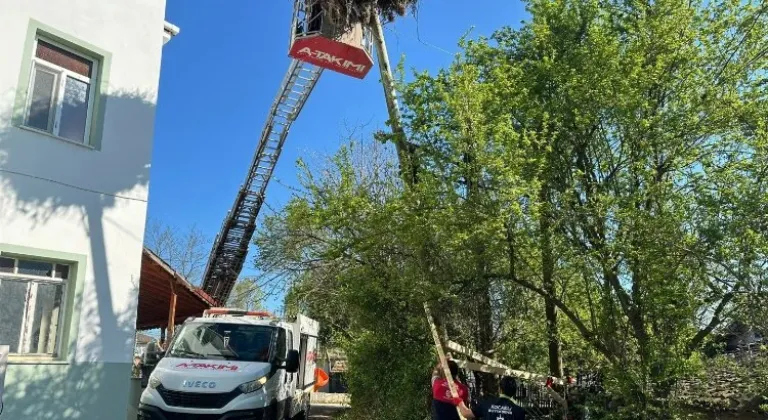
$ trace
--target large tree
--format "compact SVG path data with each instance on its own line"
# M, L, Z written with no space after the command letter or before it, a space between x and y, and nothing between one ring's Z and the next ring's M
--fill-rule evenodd
M418 183L400 182L386 162L381 171L363 172L348 147L332 159L323 172L302 168L304 188L280 215L271 218L259 236L259 265L269 271L287 270L300 287L303 307L331 320L335 336L351 353L353 379L350 390L361 399L359 418L380 416L385 407L375 401L378 394L405 399L397 413L412 412L421 403L412 385L427 364L428 340L420 302L431 301L450 336L521 367L604 366L607 370L610 389L624 399L628 417L669 416L668 407L661 407L676 379L693 368L693 355L720 324L735 317L757 316L765 303L768 226L766 189L768 100L765 69L768 65L768 5L744 1L654 1L530 0L531 20L519 29L502 29L493 38L464 42L465 51L453 65L436 75L419 74L403 88L405 132L418 147ZM386 371L386 388L365 374L370 365Z
M537 164L536 170L518 174L537 180L537 192L523 192L497 186L492 164L480 166L494 198L514 210L493 215L510 222L489 240L506 241L507 267L497 267L496 278L514 282L540 295L548 306L555 305L623 379L626 393L645 410L653 398L666 396L676 376L683 372L687 358L729 314L751 307L745 301L764 300L766 252L765 215L759 208L765 201L765 122L767 117L765 68L768 49L767 9L763 2L647 2L530 1L531 23L520 30L501 30L492 41L471 42L464 59L438 78L423 76L408 97L424 140L456 151L455 140L471 134L470 146L499 155L486 144L504 144L504 133L538 135L530 146L511 144ZM452 157L451 165L467 165L465 152L462 159Z

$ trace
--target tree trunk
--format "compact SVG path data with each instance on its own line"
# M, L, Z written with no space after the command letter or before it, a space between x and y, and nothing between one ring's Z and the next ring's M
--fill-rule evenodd
M549 296L555 296L556 292L556 288L554 280L554 260L551 239L551 212L549 208L549 195L547 190L548 186L545 184L542 188L540 194L540 198L543 208L540 217L542 268L543 288ZM545 312L546 318L550 374L557 377L563 377L563 372L561 349L561 344L557 319L557 310L554 302L549 298L545 296Z
M554 303L549 299L545 299L545 307L547 324L548 340L549 366L550 374L557 377L563 377L564 374L563 369L561 351L561 344L557 322L557 311Z
M488 284L483 284L479 289L475 291L475 300L478 313L476 324L476 346L479 352L486 356L493 357L492 352L494 346L493 327L493 315ZM477 372L476 376L478 388L484 395L495 395L498 390L498 382L495 375Z

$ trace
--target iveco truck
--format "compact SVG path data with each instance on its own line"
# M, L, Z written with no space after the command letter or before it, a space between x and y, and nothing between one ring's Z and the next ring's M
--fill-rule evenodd
M138 420L305 420L309 411L310 392L314 390L316 365L318 322L300 315L294 322L281 321L264 312L252 312L222 308L214 308L206 311L202 317L188 319L177 332L149 378L148 385L141 395Z

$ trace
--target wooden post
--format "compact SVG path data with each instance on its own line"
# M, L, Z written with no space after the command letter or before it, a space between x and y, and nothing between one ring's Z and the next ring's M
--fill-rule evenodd
M173 338L174 334L175 326L176 308L177 300L177 295L175 290L175 286L174 279L171 279L170 284L171 290L170 303L168 323L168 341Z
M425 303L424 307L428 323L429 323L436 349L438 354L438 358L451 393L452 398L458 398L459 396L453 377L448 366L447 361L440 339L439 334L434 322L431 312L427 303ZM464 419L458 407L457 408L458 414L460 419Z

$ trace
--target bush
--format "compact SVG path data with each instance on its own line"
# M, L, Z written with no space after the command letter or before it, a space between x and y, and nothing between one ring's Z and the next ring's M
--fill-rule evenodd
M434 364L433 350L427 345L428 341L417 342L379 333L367 332L342 345L347 353L349 366L348 377L349 391L352 397L352 407L348 418L359 420L384 420L388 419L409 420L423 420L429 409L430 400L429 383L431 368Z

